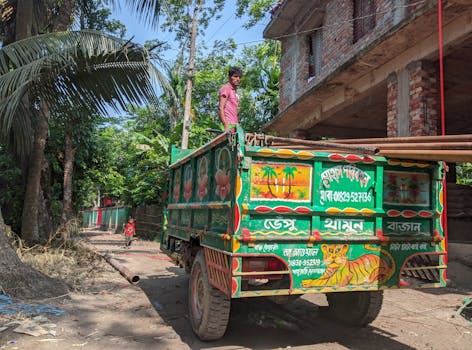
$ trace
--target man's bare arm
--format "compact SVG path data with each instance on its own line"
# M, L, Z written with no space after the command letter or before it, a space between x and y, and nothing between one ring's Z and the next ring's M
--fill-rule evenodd
M223 95L220 95L219 100L219 116L222 123L225 131L228 130L228 126L226 122L226 119L224 113L224 109L227 101L227 97Z

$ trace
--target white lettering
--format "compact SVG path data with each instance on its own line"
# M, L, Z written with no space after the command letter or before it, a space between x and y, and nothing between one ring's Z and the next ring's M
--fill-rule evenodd
M322 182L325 188L330 188L332 181L339 183L340 179L345 178L353 182L358 182L361 187L366 188L371 178L369 174L358 168L352 165L338 165L325 170L321 174Z
M278 218L274 219L268 219L264 220L264 227L267 229L273 229L278 230L282 228L287 229L291 232L298 231L298 230L295 226L296 220L294 219L287 219Z

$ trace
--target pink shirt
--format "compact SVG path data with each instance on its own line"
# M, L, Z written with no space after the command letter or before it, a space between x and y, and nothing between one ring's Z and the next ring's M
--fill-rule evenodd
M236 91L230 83L226 83L228 84L223 85L219 91L219 96L223 96L227 98L225 107L224 108L224 115L228 124L239 124L238 117L238 113L239 97Z

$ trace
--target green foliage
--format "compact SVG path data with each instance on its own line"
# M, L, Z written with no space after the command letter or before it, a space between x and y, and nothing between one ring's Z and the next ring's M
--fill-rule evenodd
M139 103L154 98L154 88L151 82L153 73L159 79L159 73L151 63L151 57L145 49L130 43L95 32L74 32L54 33L37 36L16 42L0 49L0 124L1 128L0 139L7 141L13 140L18 153L26 153L30 146L31 122L40 100L48 105L51 110L60 105L61 110L67 108L71 111L80 106L92 113L96 111L106 112L106 106L123 107L130 101ZM25 99L26 94L29 94L29 99Z
M200 7L198 18L198 26L200 33L208 27L210 20L212 20L220 18L220 13L223 8L225 1L221 0L206 1L200 0L168 0L163 4L161 13L163 20L161 27L163 30L171 32L175 34L175 39L183 44L188 44L190 36L190 30L195 8L198 6Z
M197 140L198 130L202 125L206 128L221 129L218 113L218 89L227 82L228 68L233 65L240 65L243 69L243 76L238 93L240 97L239 117L243 127L247 132L259 131L263 125L278 113L278 91L280 71L279 66L280 47L276 41L265 41L255 46L244 48L239 56L235 56L237 47L232 39L225 42L216 41L213 50L197 59L192 101L193 117L191 131L194 135L194 146L202 145ZM209 139L201 134L201 142Z
M127 31L125 25L118 20L110 19L111 11L109 8L104 7L103 1L99 0L75 0L75 26L77 26L79 30L87 29L100 31L123 39Z
M270 10L280 1L274 0L237 0L237 16L241 17L246 14L249 18L249 20L244 26L248 28L252 27L263 19Z
M459 184L472 186L472 163L459 163L461 164L457 164L456 169L457 183Z
M244 48L242 56L240 59L242 67L245 67L244 78L242 84L239 114L241 124L247 132L253 132L260 131L262 126L278 114L280 67L279 68L280 46L276 41L267 40L257 45Z

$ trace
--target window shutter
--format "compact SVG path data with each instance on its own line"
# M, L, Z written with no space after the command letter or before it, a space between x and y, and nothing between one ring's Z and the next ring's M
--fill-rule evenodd
M319 29L315 32L314 36L315 40L314 39L315 48L314 46L315 60L315 72L316 76L321 74L322 60L322 31L323 30Z
M353 41L355 42L370 32L375 26L375 0L353 0L353 6Z
M308 77L313 77L321 74L322 60L322 31L323 30L319 29L314 32L308 36Z

